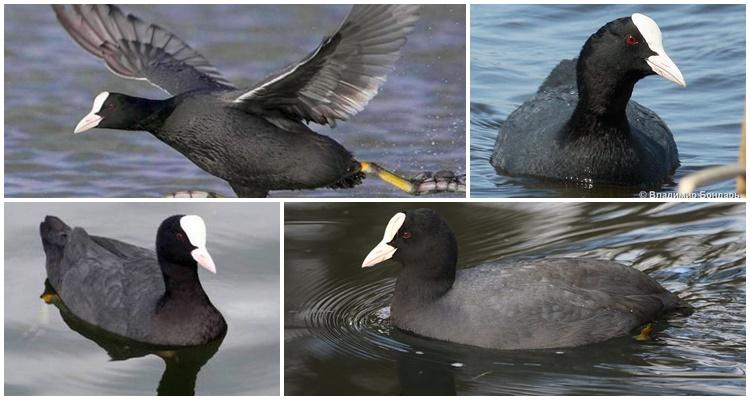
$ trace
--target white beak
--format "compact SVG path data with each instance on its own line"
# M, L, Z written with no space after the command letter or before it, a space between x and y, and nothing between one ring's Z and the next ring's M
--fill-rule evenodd
M374 248L370 252L366 257L362 264L362 268L370 267L378 264L391 258L397 249L387 243L381 242Z
M396 213L390 220L386 228L383 238L379 244L369 252L362 264L362 268L370 267L380 263L391 258L397 249L389 244L394 238L403 224L406 217L404 213Z
M196 262L202 267L215 274L216 272L216 268L211 256L205 248L198 248L191 251L191 255Z
M102 117L92 112L85 116L76 126L74 130L74 134L76 134L87 131L96 127L102 121Z
M667 54L663 47L662 36L660 29L654 20L647 16L639 13L633 13L631 19L646 41L648 46L656 55L648 57L646 60L647 64L651 67L654 72L663 77L686 88L686 83L679 69Z
M659 75L683 87L686 87L686 83L677 65L664 53L648 57L646 61L653 71Z

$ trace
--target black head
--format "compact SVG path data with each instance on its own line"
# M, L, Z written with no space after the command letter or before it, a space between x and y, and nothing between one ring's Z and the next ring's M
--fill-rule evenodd
M145 129L144 121L155 111L154 104L160 102L158 101L145 99L118 93L102 92L95 98L91 112L82 119L77 125L74 131L77 134L95 128L103 128L127 130L141 130Z
M406 268L414 268L426 271L438 269L440 273L448 273L452 279L455 273L458 251L456 238L446 221L435 210L422 208L395 214L389 222L382 240L368 255L362 264L363 268L373 266L388 259L392 259L399 262Z
M182 266L195 268L199 265L214 273L216 272L214 263L206 248L206 235L205 222L197 215L175 215L164 220L158 229L156 241L156 249L159 260Z
M684 87L685 82L679 69L668 56L663 48L661 31L656 23L650 18L644 15L636 13L630 17L620 18L610 22L601 28L587 40L581 51L578 61L578 81L580 90L583 84L592 82L582 82L588 75L593 80L601 80L603 76L612 76L617 80L633 84L638 80L648 75L657 74Z

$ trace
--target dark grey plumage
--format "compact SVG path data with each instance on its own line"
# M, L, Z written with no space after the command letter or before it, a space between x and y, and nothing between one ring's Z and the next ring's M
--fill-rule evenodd
M564 60L555 67L535 95L510 114L501 126L490 162L500 173L515 176L529 176L580 183L648 187L658 186L668 181L679 165L679 156L673 136L666 124L656 113L630 99L634 85L642 78L657 73L646 61L655 54L630 17L612 21L591 36L583 47L578 59ZM668 79L684 84L680 75L678 79L669 75ZM625 42L629 35L632 42Z
M112 239L90 235L82 228L71 228L58 218L49 216L40 224L40 232L46 256L46 269L49 284L54 288L68 310L83 321L125 338L151 344L177 346L205 344L223 335L227 328L226 323L217 309L212 305L197 279L196 266L185 266L185 276L180 272L174 275L185 282L171 286L169 292L164 281L174 274L164 265L172 263L163 260L159 263L156 252Z
M228 81L199 53L194 50L178 37L153 24L147 24L135 16L123 13L119 8L109 5L99 4L97 5L53 5L58 21L78 44L90 53L104 60L108 68L118 76L131 79L145 79L154 85L174 95L198 89L227 90L237 89Z
M656 113L634 101L629 101L625 112L630 126L629 136L609 134L603 129L598 134L582 137L574 142L567 142L559 136L573 114L578 101L578 94L576 82L576 59L562 61L550 74L534 96L513 111L503 123L496 140L490 163L504 174L546 177L582 183L641 185L659 185L672 175L679 165L678 151L672 133L664 122ZM592 125L592 130L599 129Z
M117 75L147 80L176 96L165 100L148 100L115 93L106 94L99 110L92 110L93 118L102 117L95 125L82 127L81 131L95 127L129 130L147 130L180 152L204 170L227 181L239 196L265 196L269 190L294 189L311 189L319 187L348 188L360 183L364 176L359 164L346 149L330 138L313 132L305 123L310 121L333 126L337 120L346 120L362 110L375 95L394 65L404 44L417 19L417 5L355 5L338 30L324 40L316 50L303 60L282 70L249 89L240 90L227 81L200 55L175 36L154 25L147 25L135 17L123 14L117 7L106 5L68 7L53 5L59 20L68 33L85 49L104 60Z
M286 68L261 82L253 89L241 95L236 101L249 110L280 109L286 118L308 121L334 126L336 120L346 120L360 112L375 95L398 59L400 50L406 42L406 36L413 28L418 18L416 5L355 5L336 32L325 39L317 49L300 62Z
M635 269L614 262L584 259L552 258L518 263L488 263L457 271L455 280L450 290L432 302L425 303L413 302L411 298L394 293L391 316L393 323L398 327L424 336L482 347L502 349L532 349L570 347L597 342L632 333L634 329L654 320L667 311L684 305L682 301L645 274Z
M455 236L445 220L431 208L405 211L402 225L398 226L398 214L390 221L385 238L367 257L363 267L390 258L401 264L391 304L391 321L396 327L426 337L475 346L499 349L532 349L569 347L598 342L624 335L672 310L691 307L643 272L614 262L576 258L553 258L510 263L490 262L457 271L458 246Z

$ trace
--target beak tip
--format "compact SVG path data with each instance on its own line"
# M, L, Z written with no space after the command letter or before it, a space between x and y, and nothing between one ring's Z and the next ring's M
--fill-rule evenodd
M92 113L86 116L78 123L74 129L74 134L82 133L89 130L97 127L103 118L101 116Z
M212 263L203 263L201 264L200 264L203 268L207 270L213 274L216 274L216 268L214 264Z
M214 263L213 263L211 259L209 262L205 263L205 265L202 265L204 268L214 274L216 274L216 267Z

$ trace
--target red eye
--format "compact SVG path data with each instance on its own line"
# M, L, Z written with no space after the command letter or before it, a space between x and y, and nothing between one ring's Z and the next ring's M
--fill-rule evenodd
M404 231L401 233L401 237L404 239L408 239L412 237L412 233L408 231Z
M637 39L631 34L627 34L625 38L625 43L630 46L631 46L635 45L639 43Z
M182 233L178 232L177 234L176 232L176 238L181 241L184 241L184 235Z

